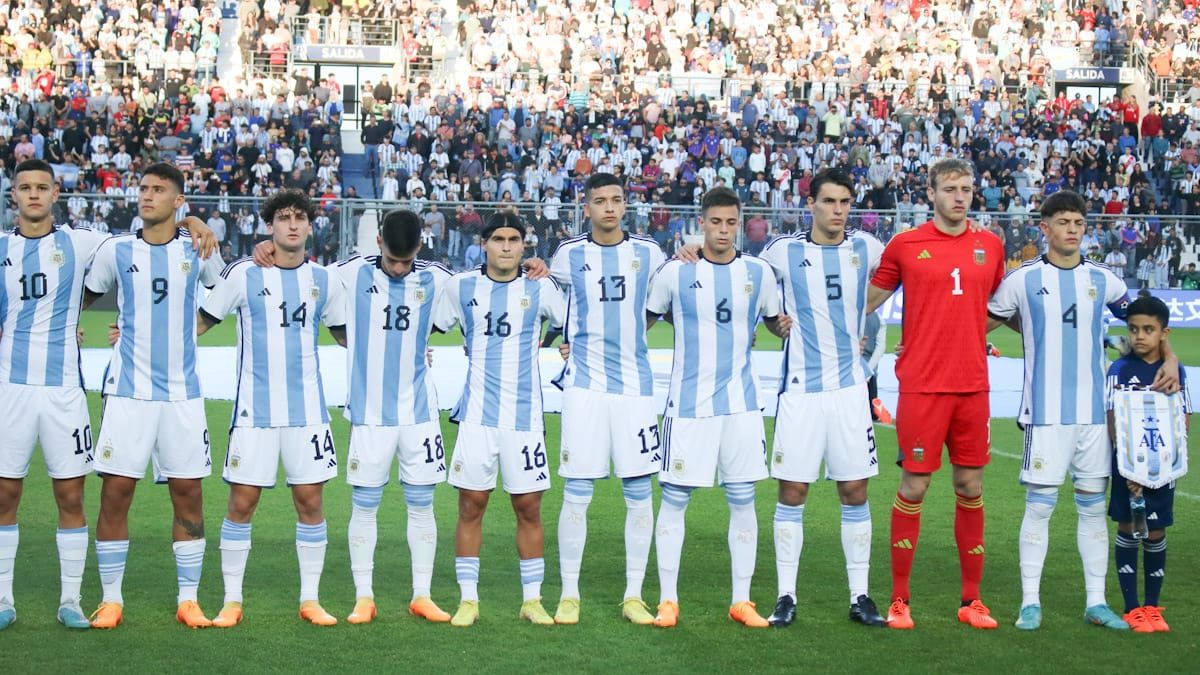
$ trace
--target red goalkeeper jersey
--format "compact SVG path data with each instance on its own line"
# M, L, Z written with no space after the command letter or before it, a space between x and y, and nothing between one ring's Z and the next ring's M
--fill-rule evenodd
M985 349L986 341L987 302L1004 277L1003 247L998 237L988 231L967 231L957 236L945 235L930 221L894 236L884 250L880 266L872 280L873 285L888 291L903 286L902 354L897 363L896 372L901 392L926 393L964 393L985 391L989 388Z

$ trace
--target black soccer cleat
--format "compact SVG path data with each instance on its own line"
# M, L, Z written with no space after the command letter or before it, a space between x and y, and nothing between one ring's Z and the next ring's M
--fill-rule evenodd
M877 626L882 627L888 625L885 617L881 615L874 601L868 595L859 595L855 603L850 606L849 611L849 617L852 621L869 626Z
M768 619L769 624L773 627L786 627L791 625L794 621L796 617L796 604L794 599L789 595L783 595L778 599L773 612Z

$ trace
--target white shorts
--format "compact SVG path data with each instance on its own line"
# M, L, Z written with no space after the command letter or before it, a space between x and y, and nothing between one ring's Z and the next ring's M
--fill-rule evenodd
M768 477L766 462L766 447L761 411L753 411L728 415L703 418L687 418L665 417L663 421L664 451L659 477L661 482L688 487L710 487L716 484L755 482Z
M0 478L21 479L27 476L36 443L40 441L49 476L54 479L70 479L85 475L91 471L93 458L92 433L86 395L81 387L53 387L0 383Z
M288 486L323 483L337 476L337 457L328 423L296 427L234 427L231 433L223 474L224 480L230 483L270 488L275 486L281 458Z
M155 479L160 482L169 479L199 479L211 475L210 445L203 398L178 401L150 401L108 395L105 399L101 428L97 442L94 469L97 473L140 479L144 477L147 463L152 461Z
M1025 427L1024 455L1020 479L1023 484L1053 486L1061 485L1069 471L1073 479L1086 478L1108 478L1111 474L1111 455L1106 424L1070 425L1031 425Z
M449 482L454 487L479 491L489 491L496 487L498 470L503 473L503 489L510 494L521 494L545 491L550 487L549 469L543 431L522 431L493 428L465 422L460 423L452 460Z
M873 425L869 409L867 385L864 383L832 391L822 392L786 392L779 395L771 463L772 477L781 480L813 484L820 478L821 462L825 462L825 477L838 481L854 481L876 476L879 471Z
M414 485L434 485L446 480L446 465L444 441L438 421L432 420L421 424L404 426L354 425L351 430L348 460L347 480L350 485L360 487L380 487L387 484L394 457L399 460L398 479L404 483Z
M661 438L655 405L652 397L628 396L598 392L571 386L563 392L559 475L567 478L600 479L608 477L610 460L619 478L634 478L653 474L661 463Z

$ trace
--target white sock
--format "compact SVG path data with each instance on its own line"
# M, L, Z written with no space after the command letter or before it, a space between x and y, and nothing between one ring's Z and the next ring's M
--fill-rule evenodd
M545 565L543 557L528 559L522 559L519 564L521 581L524 601L540 599L541 595L540 589L544 578Z
M407 508L407 540L410 551L412 574L413 599L431 596L431 585L437 542L437 528L433 508L435 486L431 485L420 486L404 484L404 491Z
M353 486L352 491L352 512L347 531L351 571L356 591L356 598L373 598L372 580L374 555L377 541L377 512L383 495L383 487L363 487Z
M1105 591L1109 545L1104 492L1083 494L1076 493L1075 498L1078 512L1077 543L1083 566L1086 597L1086 607L1106 604Z
M593 493L593 481L586 479L567 479L565 483L563 501L558 524L558 533L562 589L561 598L580 598L579 577L587 534L587 512Z
M89 543L88 527L84 527L69 529L59 529L56 534L56 540L60 563L60 571L61 587L60 604L70 602L79 603L81 592L81 585Z
M226 519L222 522L220 543L222 576L224 581L224 603L238 602L243 602L242 586L249 553L251 548L251 523L235 523Z
M103 541L97 540L95 545L101 585L103 602L111 602L123 605L122 584L129 547L129 540L117 540Z
M733 483L725 485L726 496L730 511L728 539L732 565L732 604L750 600L750 586L756 563L758 528L754 505L755 487L753 483Z
M660 601L678 601L677 585L683 541L685 534L685 515L692 488L662 483L662 497L656 531L657 547L657 563L660 581Z
M1028 487L1027 491L1025 513L1020 527L1019 544L1019 561L1022 590L1022 607L1030 605L1040 605L1040 582L1048 547L1049 523L1057 501L1058 487Z
M19 529L17 524L0 526L0 600L14 602L13 586L15 562L19 541Z
M795 600L799 562L803 545L803 523L804 505L788 505L777 502L773 521L778 590L778 598L789 594Z
M627 508L625 526L626 572L627 585L624 598L641 598L643 585L654 528L654 519L651 480L649 476L627 479L623 480L623 492Z
M850 604L854 604L860 595L868 595L872 526L871 516L868 502L861 505L841 505L841 536L843 552L845 557L850 599Z
M461 601L479 601L477 588L480 572L480 557L473 557L457 556L456 561L456 578L460 587Z
M178 588L177 603L197 600L198 587L201 577L203 561L206 545L206 539L173 542L173 549L176 561Z
M300 602L319 601L319 588L327 545L327 528L325 520L315 524L296 523L296 546L300 575Z

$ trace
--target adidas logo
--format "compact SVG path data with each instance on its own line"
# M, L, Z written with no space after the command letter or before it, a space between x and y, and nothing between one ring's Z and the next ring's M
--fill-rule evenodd
M328 469L329 468L335 468L337 465L336 457L331 457L327 464Z
M137 273L139 270L136 264L132 264L125 272L129 274Z
M693 282L690 286L691 289L702 289L702 286L699 280Z
M803 268L806 267L810 267L813 265L812 264L807 258L803 260L803 261L799 266Z
M869 466L875 466L878 464L877 459L876 457L872 457L870 461Z
M1041 296L1046 296L1050 294L1048 290L1044 287L1042 287L1036 294L1036 295Z
M1147 516L1147 520L1158 520L1159 518L1157 512L1152 512Z
M799 382L798 377L793 377L791 381L792 384L799 384Z
M919 255L918 253L917 259L920 260L930 259L933 257L927 249L923 249Z
M444 463L440 463L436 471L440 473L445 472L446 468Z
M6 257L2 263L0 263L0 267L9 267L13 264L10 259Z
M974 555L983 555L985 550L983 545L977 545L977 546L969 550L967 554Z
M586 263L577 271L582 272L590 272L591 270L590 265Z
M1164 574L1164 570L1161 568L1153 572L1149 572L1147 576L1152 577L1156 577L1160 578L1165 576Z
M898 548L908 550L912 550L913 546L911 542L908 538L906 538L893 543L893 548Z
M373 285L365 291L368 294L378 294L378 290L376 286L374 285Z
M474 299L473 299L468 303L468 307L476 307L478 306L478 302Z
M1130 384L1140 384L1140 380L1135 376L1134 376L1130 378L1129 383Z
M1124 565L1118 569L1118 574L1136 574L1136 570L1129 565Z
M263 288L257 295L260 297L269 296L271 295L270 290L266 288Z
M244 418L248 417L248 412L247 410L243 410L240 415L240 416Z
M536 480L539 481L547 480L548 478L547 474L543 471L544 472L540 472Z

